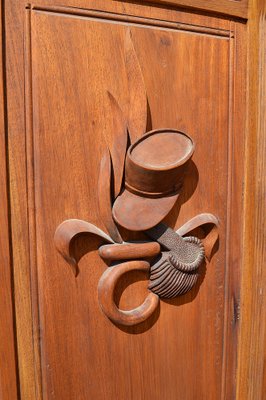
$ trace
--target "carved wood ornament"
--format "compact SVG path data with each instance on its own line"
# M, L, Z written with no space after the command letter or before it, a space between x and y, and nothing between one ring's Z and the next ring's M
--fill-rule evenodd
M98 236L102 242L99 252L100 257L110 263L100 279L98 286L99 303L105 315L116 324L131 326L142 322L149 318L159 305L160 298L171 298L186 293L196 284L199 274L199 268L205 259L210 260L213 247L218 237L218 220L214 215L206 213L195 216L176 231L161 222L172 209L181 192L184 176L195 147L192 139L186 134L175 129L157 129L146 133L148 104L144 81L131 36L128 29L125 40L125 63L127 72L130 102L128 115L126 119L114 96L108 92L109 101L113 117L113 131L106 141L106 151L101 160L98 190L99 210L108 234L89 222L76 219L66 220L59 225L55 233L54 240L57 249L69 264L76 276L78 272L77 262L71 254L70 244L79 234L88 233ZM147 298L141 305L133 310L125 311L118 308L114 301L116 285L122 275L133 270L148 271L150 275ZM147 238L147 242L124 242L118 227L131 232L144 232ZM207 225L212 227L202 240L193 236L187 236L189 232ZM128 148L128 143L132 143Z

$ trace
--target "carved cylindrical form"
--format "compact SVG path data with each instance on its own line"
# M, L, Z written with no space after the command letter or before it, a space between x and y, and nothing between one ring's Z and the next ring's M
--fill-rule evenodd
M173 129L158 129L145 134L129 148L126 159L125 176L125 183L126 187L130 192L149 197L162 197L168 195L175 194L180 187L182 183L187 162L191 158L194 151L194 145L192 139L184 133Z
M160 244L156 242L149 242L145 243L126 243L120 244L104 245L99 248L99 253L102 258L106 260L116 261L121 260L130 260L146 258L150 258L155 256L159 254L161 250Z
M194 144L192 139L184 133L173 129L157 129L149 132L142 136L134 143L130 147L127 153L125 167L125 189L116 199L112 210L114 220L120 225L128 230L137 231L147 230L156 225L168 214L174 205L180 193L186 169L194 151Z

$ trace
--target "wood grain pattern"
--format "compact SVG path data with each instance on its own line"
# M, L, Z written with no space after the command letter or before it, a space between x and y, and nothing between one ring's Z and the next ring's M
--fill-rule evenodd
M123 178L124 172L124 164L127 148L128 137L127 126L126 120L124 115L116 100L111 93L108 92L108 96L110 101L110 110L112 117L113 121L113 125L111 129L107 132L105 136L107 139L108 148L110 151L112 165L113 171L113 193L111 193L111 197L113 194L113 200L118 196L121 191L122 187Z
M243 204L244 166L244 143L245 119L239 112L239 107L244 110L246 106L246 98L242 94L246 84L246 74L245 70L246 56L246 41L245 43L246 28L244 24L236 24L231 21L231 29L235 31L235 36L238 40L230 40L230 81L234 83L229 91L229 110L234 110L230 113L229 126L229 131L228 156L228 163L235 166L234 172L228 175L227 223L226 225L227 233L227 255L226 259L227 265L232 269L227 269L225 276L227 289L225 294L227 299L226 303L224 316L225 320L224 331L225 336L224 347L223 381L222 396L230 398L231 394L236 388L235 373L236 369L238 334L239 336L240 302L240 286L242 262L242 252L241 254L242 239L240 233L243 229ZM243 135L234 135L235 129L240 129ZM235 241L238 241L239 247L235 246ZM236 217L239 224L234 223ZM243 68L239 69L240 64Z
M159 243L155 242L147 242L145 243L125 243L122 245L117 244L116 246L110 245L104 245L99 248L99 254L103 259L112 261L123 260L137 259L148 258L154 257L160 253L160 247Z
M177 22L173 17L173 13L167 15L167 20L160 19L160 13L153 12L154 16L153 18L150 17L149 12L145 12L145 9L141 9L143 16L138 15L134 10L125 3L123 8L116 13L116 8L111 10L115 12L109 12L108 8L100 11L91 3L92 10L89 7L84 9L58 6L45 6L35 5L31 7L34 10L46 12L46 11L58 14L74 15L82 17L91 17L100 20L104 19L105 20L134 23L137 23L141 25L160 27L189 32L211 34L224 37L230 37L229 25L216 23L220 20L213 18L207 19L207 21L194 19L193 23L189 23L184 19L182 18L183 14L179 14L180 21ZM130 43L130 53L126 56L135 59L136 57L135 50ZM137 75L142 71L133 71L133 75ZM138 59L133 64L138 63ZM120 12L124 10L124 14ZM136 69L140 70L140 66ZM128 7L128 12L125 11ZM104 6L105 3L101 4ZM198 21L199 25L196 24Z
M78 272L78 261L72 253L72 249L73 241L81 235L89 235L89 241L91 238L91 236L95 236L100 239L104 243L114 243L112 239L104 232L92 224L88 222L80 220L74 219L63 221L58 227L55 232L54 238L54 242L56 247L59 252L70 266L75 276L77 276Z
M10 232L9 207L8 200L8 178L7 157L6 150L7 146L6 125L5 118L6 114L5 105L5 99L4 66L5 60L4 56L3 25L3 2L0 5L0 38L1 42L0 55L0 149L0 219L1 223L0 246L0 313L1 317L0 340L0 396L1 400L14 400L18 399L19 389L17 385L18 376L17 375L17 364L16 345L15 341L16 335L16 330L13 297L12 257L11 253Z
M93 183L97 175L96 162L102 155L100 125L97 135L94 127L94 135L83 135L82 126L87 124L87 118L81 117L86 109L81 110L82 104L88 104L95 117L102 111L101 103L97 108L93 106L94 93L99 94L99 88L116 81L115 77L116 73L109 70L110 56L116 61L117 68L120 72L120 87L111 88L111 93L118 93L119 103L123 105L127 97L124 89L127 77L124 71L122 54L125 36L125 29L123 25L113 24L110 43L109 25L103 21L81 20L62 15L33 11L33 28L34 81L33 92L35 109L38 105L38 113L35 111L35 151L41 148L44 155L53 146L55 153L66 152L71 142L76 148L76 153L66 153L68 158L73 157L68 164L75 165L74 169L63 167L52 154L49 159L50 166L56 164L51 170L57 170L60 175L61 186L57 186L56 197L62 197L63 184L62 177L68 180L72 189L68 191L68 201L64 203L71 213L87 213L86 220L91 220L95 207L95 187ZM48 390L52 386L57 397L71 398L79 391L89 392L94 397L109 397L124 398L131 385L129 380L124 379L124 386L119 388L111 383L117 382L110 376L106 381L106 386L99 391L98 379L95 374L106 374L110 364L101 362L101 368L93 371L84 360L93 356L88 354L97 348L97 359L102 360L107 345L106 336L112 335L112 342L116 345L110 349L112 356L114 368L118 376L122 374L121 368L124 363L132 362L132 368L142 371L145 367L142 357L125 358L117 355L116 348L120 348L122 342L131 347L133 354L138 351L136 346L144 346L144 338L140 336L136 344L129 344L130 334L125 343L120 331L106 324L104 315L97 324L101 324L101 340L97 329L97 335L93 334L94 321L100 318L95 292L102 267L97 257L84 257L80 266L83 278L78 281L81 286L78 292L73 291L73 284L69 279L67 287L62 276L62 269L54 264L54 254L49 250L48 243L42 239L47 229L52 232L56 220L63 219L66 211L49 207L50 202L54 204L51 182L56 182L58 178L47 170L47 160L39 156L35 168L35 181L37 185L47 182L45 191L36 188L38 209L48 210L55 216L44 222L42 213L38 212L37 218L38 222L39 292L41 308L41 325L43 329L43 362L52 366L53 374L43 368L45 397L50 398ZM133 26L133 33L148 90L153 123L155 127L177 125L177 115L182 115L184 127L198 141L203 140L199 132L211 135L213 129L222 132L229 127L223 123L228 120L228 95L229 77L228 64L230 51L228 39L197 35L191 36L184 33L154 30ZM221 265L209 270L205 280L207 287L202 293L202 304L199 296L196 302L186 303L195 318L191 319L186 318L187 312L182 308L173 307L169 310L169 304L163 303L159 320L152 329L146 328L147 342L154 341L155 347L164 340L163 331L172 332L181 360L173 359L168 352L173 350L163 348L153 360L155 370L163 376L155 389L151 383L142 385L137 374L130 372L136 398L152 396L174 398L184 392L184 382L179 381L175 386L172 374L181 374L185 360L191 360L190 349L193 344L192 333L200 327L203 321L195 316L202 306L206 311L204 300L218 298L215 293L221 291L224 286L222 275L219 284L214 283L214 270L218 275ZM193 63L193 59L188 59L192 47L199 52L199 45L210 55L218 53L217 62L211 67L207 59L200 67L202 71L208 70L208 83L204 88L200 86L200 81L196 80L193 86L189 84L192 92L187 100L194 107L188 111L184 98L189 81L195 79L198 73L198 59L193 65L193 76L187 74L187 62ZM194 202L183 204L181 217L186 219L190 212L194 213L203 209L214 211L225 221L226 215L226 197L220 202L219 209L210 209L210 198L202 193L193 195ZM201 364L203 353L211 365L215 365L215 353L220 352L220 363L222 358L222 347L216 343L217 349L213 352L204 350L204 343L208 343L208 350L211 343L215 344L215 340L222 342L222 331L218 334L214 325L206 330L201 339L201 351L195 354ZM210 170L218 163L220 170L220 186L226 184L222 173L227 167L227 162L224 157L228 144L224 137L216 134L209 145L214 147L209 150L209 154L214 154L214 149L219 146L220 154L215 154L215 160L208 158L208 163ZM198 385L190 384L191 391L186 393L188 398L193 398L195 389L203 397L208 398L216 397L219 390L219 380L214 373L211 378L208 371L208 380L213 382L206 391L207 374L201 373ZM200 116L200 108L213 103L202 102L200 94L210 87L217 88L212 92L206 92L216 103L220 98L218 111L206 125ZM72 317L67 312L56 325L54 333L49 328L51 321L55 319L53 304L63 305L62 301L64 297L72 299ZM61 76L68 76L68 95L58 102L54 95L53 87L45 88L46 96L39 96L44 90L44 82L50 81L52 76L58 86L58 90L62 93L67 89ZM64 342L70 350L72 361L66 357L62 358L62 348L57 339L69 318L72 322L69 333ZM63 113L72 117L70 122L75 124L76 137L73 143L73 128L69 132L67 123L64 129L64 144L62 148L62 137L57 127ZM71 338L76 335L75 331L81 329L81 323L85 323L91 341L93 341L89 347L85 345L85 336L79 334L79 340L82 351L77 351L76 340L74 345ZM209 196L214 196L213 185L207 182L210 178L201 173L200 185ZM89 163L90 173L90 193L86 194L87 187L82 161L84 156ZM205 163L205 147L198 146L198 150L195 161L199 169L201 161ZM184 335L191 337L188 345L183 346L182 342L186 337L180 337L178 326L188 326ZM64 383L69 370L73 370L73 363L77 363L75 376L70 385ZM52 108L58 112L46 118L47 100L54 102ZM94 76L94 80L89 82L84 91L84 83L77 78L85 75ZM60 64L49 64L44 71L42 67L44 57L52 61L55 56ZM56 283L46 273L45 264L53 265L53 277L57 276ZM94 376L95 386L87 387L85 375ZM98 54L88 65L87 43L90 43L90 54ZM79 103L79 117L77 118L76 109L77 93L85 99ZM76 192L82 193L83 191L84 205L76 202ZM216 314L218 305L214 303L210 309L208 300L208 312ZM218 69L224 78L219 85L215 78ZM62 64L59 60L63 57L67 59L72 58L71 63ZM225 231L222 226L221 246L224 246ZM158 91L163 101L159 101L152 94ZM132 296L137 304L141 303L136 292ZM102 43L104 51L97 53L98 43ZM59 369L56 364L60 353L62 362ZM91 159L89 155L92 148L98 149ZM54 132L53 136L45 135L41 132ZM91 311L89 320L86 311L88 306ZM170 368L164 371L162 369L166 362ZM223 299L219 308L222 313L224 306ZM97 70L101 72L100 79L95 75ZM125 310L134 308L127 303ZM211 75L216 84L209 82ZM179 63L174 62L177 53ZM98 340L103 344L100 348L97 344ZM161 63L157 62L159 51ZM86 263L90 263L90 268L85 268ZM177 341L174 332L179 332ZM163 66L167 65L167 76ZM83 186L83 190L78 190L79 185ZM154 68L151 75L151 64ZM112 44L115 39L116 47ZM79 172L80 178L75 177ZM86 40L82 40L84 33ZM221 59L226 60L222 64ZM175 105L169 108L169 104ZM57 290L51 290L56 286ZM124 309L121 303L120 309ZM199 121L202 125L200 130Z
M138 7L141 12L145 8L146 4L150 5L158 5L164 8L175 9L184 9L198 10L210 14L212 18L218 14L230 15L232 16L246 19L248 16L248 0L147 0L146 2L140 3L140 7ZM73 0L72 6L85 9L90 7L90 3L95 4L94 0ZM131 8L131 4L124 3L120 0L113 0L113 3L118 10L121 6L122 13L126 13L127 7ZM95 7L99 10L111 8L107 6L105 0L98 0ZM61 0L57 0L56 5L65 6L67 1ZM47 4L54 5L54 0L47 0L41 4Z
M98 1L73 1L72 5L117 14L114 19L89 15L83 10L66 9L54 11L48 9L54 2L44 0L41 5L48 10L30 10L32 71L26 64L27 75L32 76L32 95L32 148L25 149L23 78L23 40L24 2L12 0L6 5L8 40L7 78L10 146L9 154L12 189L11 197L16 297L16 311L18 320L20 376L23 399L84 399L88 396L97 399L185 399L202 398L208 400L220 397L222 390L221 375L226 383L223 389L229 399L234 395L235 351L237 340L237 316L240 242L236 239L232 245L228 238L238 238L242 213L241 190L243 143L243 123L240 117L246 112L241 94L245 86L243 60L245 54L241 40L246 30L240 23L232 24L226 19L131 3ZM193 292L179 299L161 303L161 315L155 314L149 322L134 328L118 329L100 313L97 297L97 283L106 266L94 251L80 260L80 275L76 280L57 254L53 244L55 227L65 219L75 217L91 221L102 228L96 193L100 162L105 146L103 135L111 117L106 91L110 90L124 111L128 102L126 73L124 59L124 41L127 22L130 24L150 103L151 119L154 128L173 126L188 132L195 139L197 147L194 163L190 165L190 178L186 180L184 193L168 221L173 226L181 224L204 209L221 217L221 233L219 253L208 266L208 272ZM130 310L142 303L147 293L147 278L143 282L136 272L122 280L115 294L120 309ZM29 263L28 211L31 225L36 223L36 263ZM41 350L32 348L31 318L31 300L35 311L39 306L39 320L33 319L35 339L40 339ZM34 175L28 178L36 199L28 203L26 185L26 153L29 167L33 165ZM34 386L36 367L41 366L43 390L37 380L37 395ZM232 60L239 57L241 61L231 71ZM235 119L231 121L232 103L237 111ZM228 176L239 178L228 185ZM227 210L228 205L237 212L230 215ZM231 148L230 162L226 156ZM130 22L121 18L125 13ZM32 274L32 289L28 286ZM16 64L11 56L16 53ZM60 0L58 5L68 5Z
M112 171L111 158L110 153L108 147L104 152L100 163L100 167L98 181L98 189L97 193L98 199L98 203L101 220L113 240L118 243L122 243L123 240L114 221L112 217Z
M116 286L123 275L128 272L133 271L141 271L148 272L150 268L148 261L128 261L112 267L107 268L99 281L98 288L98 297L101 308L105 315L112 321L117 324L127 326L133 326L141 323L149 319L156 310L159 305L159 296L147 290L147 296L141 305L131 310L123 310L118 308L114 300L115 298Z
M23 31L25 19L24 8L22 13L17 7L13 8L11 3L5 4L5 8L6 34L5 38L6 54L6 76L7 98L7 109L12 110L12 113L7 113L7 125L9 145L8 152L11 211L11 226L12 228L11 237L13 245L13 263L14 285L15 313L17 329L18 361L21 399L31 398L35 400L35 397L34 350L32 340L32 318L31 301L29 255L27 205L26 162L25 135L25 113L21 112L25 109L24 98L24 86L20 83L24 82L24 71L22 67L24 63L23 50L24 45L23 38ZM17 66L12 55L17 54L21 68ZM17 27L17 30L9 29L14 23ZM12 48L15 42L16 51ZM24 131L23 135L19 134Z
M126 33L125 42L125 62L128 81L129 102L128 107L128 118L127 118L129 134L130 135L131 143L135 143L147 130L147 101L148 101L147 97L145 84L142 72L134 46L133 42L132 33L129 28Z
M177 7L180 6L187 8L190 7L196 9L225 14L243 18L248 18L248 0L217 0L213 1L203 0L146 0L149 2L157 3L165 5L169 5Z
M266 304L265 288L266 276L265 271L266 251L265 234L266 230L265 223L265 200L266 196L265 167L266 141L265 123L266 119L265 109L266 93L266 5L264 1L251 0L248 27L249 32L248 39L248 63L247 67L248 81L247 85L248 91L248 103L246 149L245 167L246 171L245 182L245 223L243 248L245 249L242 277L242 295L241 308L242 310L237 381L237 400L265 399L266 381L266 348L265 344L266 328L265 308Z
M206 225L211 225L211 230L205 234L203 238L201 239L203 243L206 257L209 261L211 260L213 248L215 244L218 239L218 234L219 236L218 230L219 222L217 218L211 214L207 213L202 213L192 218L183 225L175 231L181 236L187 235L187 234L200 226L204 231L204 226L206 229Z

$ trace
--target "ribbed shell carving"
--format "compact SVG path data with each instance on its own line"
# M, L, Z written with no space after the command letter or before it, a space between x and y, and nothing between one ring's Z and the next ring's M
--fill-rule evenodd
M152 265L150 271L150 276L149 289L158 295L162 298L172 298L183 294L192 289L197 281L199 275L198 268L205 258L204 248L200 240L193 237L186 237L185 240L195 245L195 254L197 253L196 259L191 253L190 256L186 255L182 261L181 256L172 251L163 252L159 260Z

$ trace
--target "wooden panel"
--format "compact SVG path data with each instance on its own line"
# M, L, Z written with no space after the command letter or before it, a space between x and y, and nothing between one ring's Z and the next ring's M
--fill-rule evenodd
M29 254L29 238L27 192L26 165L25 111L25 103L25 92L24 63L25 59L23 34L25 21L25 5L20 8L18 2L5 2L5 19L6 73L7 107L8 152L11 208L10 212L13 265L15 307L19 378L20 385L19 390L22 399L32 399L39 398L37 374L35 369L38 364L38 350L34 351L34 344L38 345L38 340L33 341L39 331L37 322L33 324L32 304L31 297L33 289L31 285Z
M165 26L159 22L143 24L142 20L119 21L87 15L71 15L65 10L35 10L31 12L31 35L26 46L31 46L32 67L27 63L28 74L32 76L32 101L28 98L28 116L32 109L33 123L32 130L29 116L28 134L33 140L34 171L29 172L29 185L33 188L30 204L30 235L34 253L32 267L37 266L40 319L43 394L45 399L58 398L71 399L89 395L94 398L105 399L143 398L168 399L218 398L223 391L232 395L234 388L229 383L225 388L221 379L228 358L234 363L234 351L230 359L228 351L233 345L231 327L224 322L224 308L228 320L232 320L234 335L237 329L239 294L236 290L239 273L238 244L234 242L234 250L230 249L230 228L241 216L241 175L231 188L231 177L236 175L236 162L241 172L242 160L236 155L241 154L242 136L234 132L230 113L233 97L234 38L231 33L198 27L198 32L185 27ZM104 145L104 137L110 126L106 90L113 92L126 115L128 104L128 97L124 55L124 40L129 25L146 84L153 127L173 126L190 133L196 142L197 147L191 172L193 180L187 180L185 192L168 222L174 224L182 204L177 224L181 224L190 217L204 210L218 215L221 222L219 252L207 269L206 274L195 291L179 299L162 302L160 313L155 319L138 328L118 329L101 314L97 301L97 282L105 267L95 251L80 261L80 276L75 279L65 262L57 255L53 243L53 235L56 227L63 219L74 217L91 221L101 227L95 193L99 171L99 164ZM143 297L145 282L130 285L122 298L121 307L129 308L139 303ZM238 214L230 216L230 207L239 203ZM233 144L237 144L237 154L232 152Z
M217 14L223 14L235 17L246 18L248 17L248 0L147 0L146 2L140 1L135 2L140 10L147 8L150 8L150 3L154 6L168 8L170 12L174 9L180 10L189 9L198 12L212 15L212 19ZM123 13L128 8L134 8L137 6L132 7L132 2L123 2L120 0L113 0L111 5L105 0L99 0L96 2L92 0L72 0L71 2L67 2L64 0L57 0L56 5L64 6L68 5L72 7L85 8L83 9L89 8L94 4L99 11L107 7L108 9L114 7L121 8ZM34 2L33 4L41 4L53 5L56 3L52 0L46 0L39 3Z
M158 398L229 398L233 396L239 312L240 243L238 234L241 229L242 211L241 200L243 165L244 68L245 50L241 40L245 33L245 27L225 19L128 3L85 0L73 1L71 5L119 13L107 21L105 14L89 16L86 10L60 9L27 12L31 14L24 34L25 13L24 2L11 0L6 4L7 32L7 77L10 176L12 183L12 224L21 388L22 399L40 399L42 395L39 364L39 335L41 340L43 385L43 398L87 398L88 394L97 398ZM55 226L67 217L85 218L100 225L95 196L97 184L97 166L102 146L102 126L108 131L109 115L103 92L107 87L115 92L123 108L127 111L127 88L123 52L123 44L126 28L130 23L137 52L142 67L149 96L153 127L169 125L186 130L198 142L194 160L199 172L199 181L192 197L192 183L187 185L177 226L198 212L210 211L221 217L221 238L219 251L208 268L202 283L195 291L177 300L161 303L160 313L145 327L120 330L105 319L98 306L96 289L98 279L105 267L95 252L84 257L80 263L81 275L75 279L66 263L57 255L52 240ZM132 283L121 297L121 306L130 308L140 303L144 296L145 281ZM27 94L27 151L25 145L24 72L22 66L26 58ZM27 55L23 51L23 36L27 37ZM174 225L179 206L169 221ZM42 2L42 9L54 3L48 0ZM128 281L142 279L142 275L134 275ZM134 21L139 14L149 20ZM169 27L154 19L174 23ZM121 21L120 15L124 13L132 16ZM28 170L28 187L26 176L26 163ZM30 272L33 281L30 291ZM38 318L38 306L40 310L40 326ZM196 181L196 170L191 170ZM56 3L66 5L65 0ZM206 146L210 147L206 158ZM31 47L33 75L31 69Z
M248 18L248 0L215 0L217 1L209 0L150 0L146 0L153 3L157 3L165 5L170 5L175 7L179 7L179 6L188 8L190 7L196 9L203 10L225 14L243 18Z
M18 395L17 386L17 371L16 360L15 337L15 324L13 310L13 304L11 258L10 227L9 218L8 195L7 191L8 183L7 172L6 137L5 114L5 95L3 79L4 73L4 61L2 35L3 30L2 21L2 2L0 5L0 37L2 45L0 51L0 143L0 205L1 203L0 212L1 229L0 242L0 308L1 318L0 341L0 396L1 400L16 400Z
M24 1L12 0L5 3L6 35L7 94L9 146L9 168L11 187L11 212L15 295L16 311L20 389L21 399L41 399L41 389L39 351L39 333L37 291L35 273L35 269L30 267L27 194L26 161L26 142L24 133L25 127L25 108L24 77L25 73L22 67L27 57L24 53L24 45L25 5ZM163 10L163 15L160 9L143 6L137 6L114 1L108 4L103 0L85 0L78 3L93 9L100 9L133 15L141 14L146 17L153 17L158 19L161 15L165 20L178 21L189 25L192 21L190 15L172 10ZM229 29L229 21L217 18L203 17L199 15L193 15L193 24L203 26L213 27L217 29ZM42 4L53 4L52 1L46 0ZM31 165L31 157L28 157L28 164ZM35 265L33 260L31 265Z
M244 264L242 280L242 311L240 345L240 354L238 362L238 400L266 399L266 391L266 327L265 308L266 304L265 285L266 281L265 264L266 251L265 232L265 199L266 195L265 172L266 137L265 127L266 61L265 55L266 41L266 3L262 0L250 1L248 49L248 107L247 120L246 153L245 206L244 255Z

